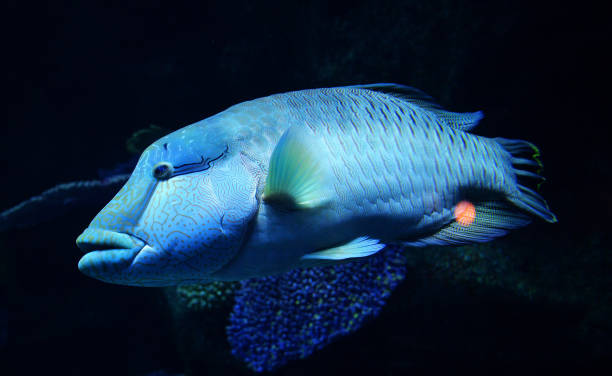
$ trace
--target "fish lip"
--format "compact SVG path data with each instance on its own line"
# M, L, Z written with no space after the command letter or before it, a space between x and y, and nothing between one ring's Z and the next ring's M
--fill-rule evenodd
M146 246L147 242L131 233L94 228L88 227L76 240L76 244L85 254L93 252L128 250L140 250Z
M101 251L91 251L82 256L78 263L78 269L84 274L97 279L112 283L118 274L128 270L141 250L137 247L132 249L116 249Z
M88 228L76 239L77 246L85 253L78 262L78 269L84 274L97 279L111 283L119 283L117 278L124 273L128 273L142 251L146 249L151 249L144 240L129 233L96 228Z

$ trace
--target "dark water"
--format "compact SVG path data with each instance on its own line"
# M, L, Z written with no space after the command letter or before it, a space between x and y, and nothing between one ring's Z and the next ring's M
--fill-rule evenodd
M427 254L415 256L405 281L394 293L382 315L351 336L341 339L307 359L293 362L276 372L287 375L354 373L387 374L472 372L478 374L494 374L566 371L589 373L612 365L612 314L610 237L607 229L612 207L609 135L610 31L607 13L586 1L565 6L554 2L353 1L349 2L254 2L237 0L176 6L173 2L54 2L46 5L11 2L3 6L3 70L6 106L2 136L2 211L58 183L97 178L99 169L109 169L132 158L125 141L136 131L154 124L172 130L207 117L241 101L284 91L362 83L395 82L421 88L455 111L483 110L486 117L475 133L487 136L528 139L541 147L547 180L542 192L560 221L553 225L537 222L501 241L515 258L511 267L492 268L489 262L480 273L454 260L443 263ZM202 331L199 315L177 316L160 290L106 285L81 275L75 267L80 254L73 241L101 207L81 207L37 227L0 233L2 285L5 305L0 307L1 374L145 375L154 372L209 374L249 373L218 359L229 351L219 330Z

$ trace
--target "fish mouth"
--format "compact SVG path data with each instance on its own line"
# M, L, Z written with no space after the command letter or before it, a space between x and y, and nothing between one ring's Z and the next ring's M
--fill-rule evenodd
M76 244L83 252L87 253L95 251L117 250L124 249L132 249L138 247L142 248L145 244L144 241L130 234L108 230L92 228L87 228L76 240Z
M146 247L146 242L133 235L125 233L102 229L92 228L88 228L76 239L76 244L85 254L80 260L78 264L79 270L85 274L98 279L104 279L103 276L108 276L126 270L134 261L142 249Z

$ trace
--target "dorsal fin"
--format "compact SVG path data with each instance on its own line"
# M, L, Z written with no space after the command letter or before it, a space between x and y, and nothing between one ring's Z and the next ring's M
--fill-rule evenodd
M353 88L370 90L383 93L388 94L406 101L428 110L439 109L443 109L442 106L435 102L433 98L424 92L414 87L392 83L374 83L376 84L353 85L347 87Z
M482 111L463 113L457 113L444 110L441 105L435 102L432 97L420 90L412 87L391 83L378 83L376 84L354 85L347 88L353 88L370 90L387 94L403 100L430 112L447 125L452 128L464 131L469 131L477 125L484 116Z

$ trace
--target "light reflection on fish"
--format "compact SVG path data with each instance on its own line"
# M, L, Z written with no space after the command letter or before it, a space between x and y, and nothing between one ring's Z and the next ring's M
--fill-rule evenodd
M454 113L442 109L419 90L394 84L377 84L301 91L279 94L238 104L225 111L167 135L149 146L143 153L130 179L77 239L77 245L86 253L79 262L79 269L87 275L111 283L141 286L162 286L205 282L215 280L237 280L280 273L294 268L342 262L375 254L386 245L424 246L434 244L464 244L487 241L527 224L531 215L553 223L557 220L538 193L524 185L523 180L542 181L537 172L539 150L527 141L480 137L467 132L482 119L482 112Z

